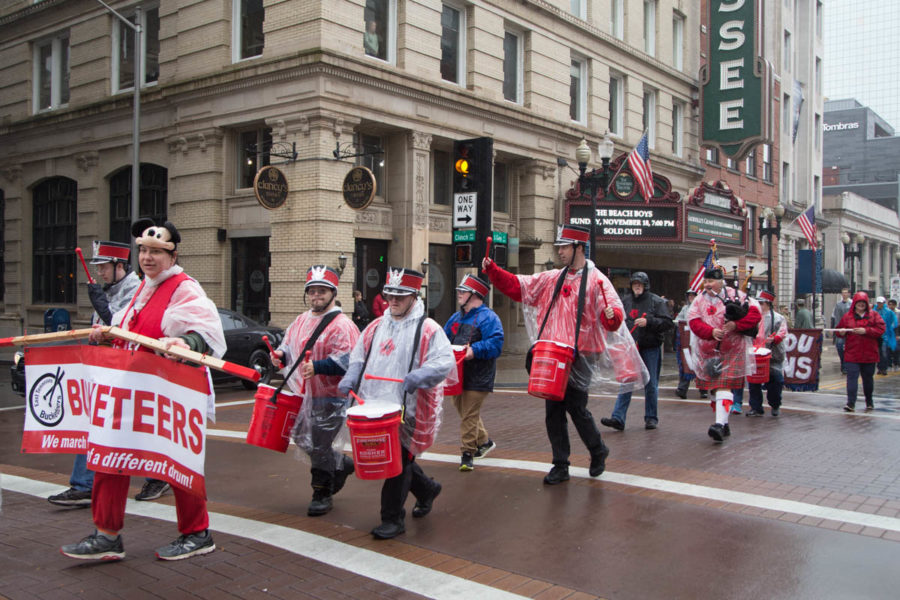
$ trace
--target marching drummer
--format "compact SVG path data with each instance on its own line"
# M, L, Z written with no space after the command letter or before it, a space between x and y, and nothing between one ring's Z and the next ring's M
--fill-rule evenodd
M623 324L622 304L612 284L585 255L590 233L586 227L567 225L560 227L555 244L558 257L564 267L531 275L515 275L504 270L486 256L481 266L496 288L515 301L522 302L528 331L533 343L540 339L558 342L575 347L578 354L571 371L562 401L545 400L545 423L552 450L553 467L543 480L548 486L568 481L570 448L566 417L567 412L591 455L589 473L593 478L603 473L609 449L602 441L601 435L587 406L588 390L592 380L611 368L608 362L603 363L603 349L607 346L606 333L619 331ZM640 363L632 338L625 328L622 343L630 346ZM643 380L636 384L643 386L647 379L647 370L643 368Z
M284 339L278 349L272 352L274 364L283 363L288 370L297 360L302 361L297 370L289 377L288 385L293 392L304 397L293 433L294 441L310 458L313 495L307 511L308 516L319 516L328 513L332 507L332 497L344 486L346 479L354 470L354 462L340 451L346 441L338 434L344 429L346 398L339 393L337 387L349 363L349 355L359 336L359 328L335 305L340 275L333 269L323 265L309 267L306 278L305 293L311 309L298 316L286 331ZM310 351L309 361L304 356Z
M415 458L430 447L434 440L441 422L444 380L451 374L449 383L456 382L455 363L450 343L439 324L426 316L424 303L417 297L425 275L410 269L389 267L383 294L388 303L388 311L368 325L353 348L348 369L338 388L345 396L354 390L367 404L401 404L404 411L399 433L403 468L399 475L384 480L381 493L381 524L370 532L377 539L390 539L405 532L405 502L410 491L416 497L416 503L411 515L416 518L424 517L431 511L434 499L441 493L441 485L425 475ZM371 374L381 379L369 379L363 376ZM398 380L386 382L383 378Z
M768 290L761 290L756 298L760 306L761 312L761 319L754 345L761 348L768 348L771 352L769 367L769 377L766 383L767 392L766 396L773 417L779 416L782 402L782 392L784 383L783 366L785 354L784 341L788 335L788 330L785 317L774 310L775 293ZM749 402L751 410L746 413L746 417L762 417L764 413L762 398L762 383L749 382Z
M140 287L127 307L113 314L112 323L122 329L158 339L169 347L175 346L219 357L225 353L226 347L221 321L215 305L206 295L199 283L187 275L177 261L177 244L182 240L177 229L170 221L159 227L151 219L142 219L133 223L132 232L139 250L139 263L145 277ZM114 560L123 559L125 554L120 531L123 527L130 476L95 472L91 508L96 531L77 543L63 546L60 551L71 558ZM170 544L156 550L156 557L165 560L178 560L215 551L215 545L208 529L209 522L206 499L175 486L173 490L180 536ZM105 336L97 325L89 338L99 343ZM138 345L139 351L151 351ZM117 341L113 345L123 345Z

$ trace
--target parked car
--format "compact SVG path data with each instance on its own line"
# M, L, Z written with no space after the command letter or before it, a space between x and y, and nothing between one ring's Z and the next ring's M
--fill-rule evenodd
M235 363L253 368L260 372L260 383L269 383L276 372L269 357L269 351L262 337L267 335L273 347L277 347L283 339L284 329L263 325L237 312L220 308L219 314L223 327L227 349L223 359ZM25 395L25 368L24 352L15 352L13 364L10 368L11 372L11 384L13 391L23 396ZM234 379L234 377L220 371L212 370L214 382L221 382ZM247 380L240 380L247 389L255 389L257 385Z

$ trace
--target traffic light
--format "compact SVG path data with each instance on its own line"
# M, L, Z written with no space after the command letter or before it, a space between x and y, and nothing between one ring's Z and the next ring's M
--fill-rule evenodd
M459 219L454 218L454 254L457 267L480 267L485 251L486 237L490 235L493 197L492 193L493 173L493 138L482 137L473 139L453 141L453 204L455 212L458 195L464 195L470 206L474 204L474 213ZM467 236L456 236L457 232L471 232L474 228L474 239Z
M470 265L472 262L472 243L459 243L455 245L455 261L457 266Z

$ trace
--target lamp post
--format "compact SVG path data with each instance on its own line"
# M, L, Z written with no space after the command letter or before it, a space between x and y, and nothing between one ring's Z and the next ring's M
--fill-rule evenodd
M590 240L589 251L586 257L592 259L596 256L595 251L596 245L595 241L597 208L596 207L597 188L602 188L605 192L609 183L609 163L614 151L614 144L607 131L598 146L598 155L601 160L601 170L594 169L590 173L586 173L587 165L591 159L591 151L584 138L577 148L575 154L579 169L579 191L583 194L586 187L590 189L591 209L590 232Z
M845 260L850 258L851 276L851 295L855 294L856 290L856 284L855 259L861 256L861 248L865 240L864 236L857 234L854 239L855 244L852 244L850 235L845 231L841 236L841 240L844 246Z
M772 274L772 236L780 240L780 234L781 220L785 211L783 205L778 204L774 210L768 207L765 208L763 212L759 217L759 232L760 242L765 236L768 240L767 253L767 287L769 291L773 291ZM770 226L765 226L767 222Z

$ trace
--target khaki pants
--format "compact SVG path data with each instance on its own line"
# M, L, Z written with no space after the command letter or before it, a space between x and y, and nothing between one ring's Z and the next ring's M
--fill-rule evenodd
M489 392L464 390L462 394L451 397L461 419L460 429L461 451L474 454L478 446L488 442L488 434L480 416L480 411L484 400Z

